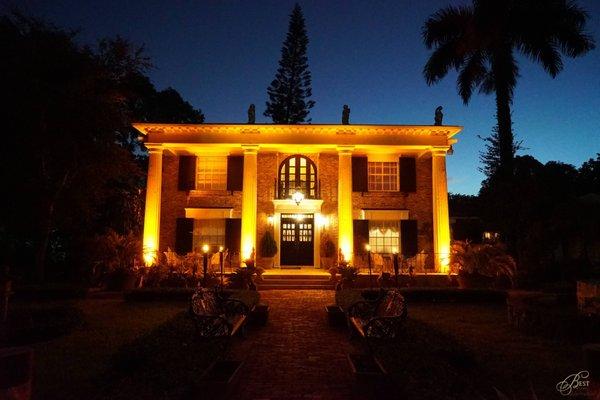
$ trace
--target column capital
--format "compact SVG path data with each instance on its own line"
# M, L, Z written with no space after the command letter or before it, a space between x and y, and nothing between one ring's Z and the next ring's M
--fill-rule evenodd
M242 149L244 150L244 154L255 154L258 152L259 146L260 145L254 144L249 144L245 145L241 145Z
M163 152L163 147L160 145L149 145L151 146L146 145L147 149L149 154L162 154Z
M446 156L448 151L450 150L450 146L433 146L431 149L432 156Z
M343 155L341 154L351 155L355 148L355 146L351 145L338 145L337 148L338 154Z

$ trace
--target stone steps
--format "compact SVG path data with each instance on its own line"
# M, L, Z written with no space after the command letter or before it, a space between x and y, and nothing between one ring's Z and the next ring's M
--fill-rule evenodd
M276 289L293 290L330 290L334 288L334 284L331 282L329 274L317 274L311 275L305 274L299 275L301 274L268 274L262 276L262 281L256 284L259 290L272 290Z

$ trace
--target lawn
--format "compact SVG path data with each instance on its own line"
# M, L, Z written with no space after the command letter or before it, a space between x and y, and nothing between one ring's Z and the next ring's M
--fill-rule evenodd
M409 317L404 338L393 348L379 348L378 353L394 376L398 387L409 398L472 398L499 399L494 387L512 399L552 399L561 397L556 390L556 384L571 374L584 369L580 346L558 343L535 337L521 334L506 323L506 306L502 304L416 304L409 305Z
M580 346L561 344L519 333L507 324L504 304L442 303L409 303L409 317L403 337L397 344L378 347L376 352L394 379L394 398L436 399L499 399L493 388L503 391L510 399L534 399L530 390L535 391L538 399L560 398L555 388L560 380L584 368ZM129 303L118 300L80 300L73 304L82 311L84 323L69 334L34 345L36 359L35 398L44 399L187 398L195 394L197 378L216 356L216 348L194 339L194 326L185 314L187 302L149 302Z
M172 318L186 308L187 303L125 303L120 300L79 300L75 305L83 311L85 324L70 334L50 341L34 345L36 366L35 370L34 393L35 398L44 399L74 399L93 398L106 383L102 382L111 363L111 357L124 345Z

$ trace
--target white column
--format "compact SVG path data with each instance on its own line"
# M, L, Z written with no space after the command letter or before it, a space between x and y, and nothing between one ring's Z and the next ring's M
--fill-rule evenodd
M338 149L339 160L338 167L338 249L341 249L342 253L347 261L351 261L353 254L353 231L352 208L352 159L351 161L353 146L340 146Z
M450 234L449 219L448 198L446 165L446 148L441 149L434 149L432 152L432 175L433 209L433 230L434 240L435 262L436 271L441 272L448 272L450 253Z
M162 180L162 148L149 148L149 155L146 194L143 237L143 254L145 264L149 266L154 264L157 260L159 247L160 225L161 192Z
M244 152L243 181L242 206L241 237L241 246L242 260L249 258L253 250L256 249L256 233L257 211L257 159L258 145L244 145Z

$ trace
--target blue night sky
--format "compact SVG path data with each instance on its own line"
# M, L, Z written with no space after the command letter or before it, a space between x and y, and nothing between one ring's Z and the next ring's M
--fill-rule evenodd
M317 102L310 115L314 123L339 123L343 103L351 106L351 123L394 124L432 124L435 106L444 105L445 124L464 126L453 156L448 158L449 191L457 193L477 193L482 177L479 168L478 155L484 145L477 135L487 135L495 125L493 96L475 95L468 107L463 105L455 89L455 73L451 74L438 85L428 88L420 72L428 56L420 38L421 26L428 16L443 6L466 2L445 0L365 1L301 1L307 24L309 39L309 63L313 79L313 99ZM205 113L207 122L245 122L248 103L257 104L257 122L268 122L262 114L267 96L266 89L274 76L293 1L235 1L215 0L211 1L73 0L22 0L17 3L22 11L47 19L62 27L79 28L81 42L93 44L99 38L119 34L138 44L144 44L155 66L150 75L157 88L174 87L189 101ZM600 52L595 49L585 57L573 60L566 58L564 71L555 79L551 79L539 66L521 58L519 79L513 106L514 131L529 153L541 161L557 160L578 165L600 152ZM600 41L600 0L579 0L590 16L587 31Z

